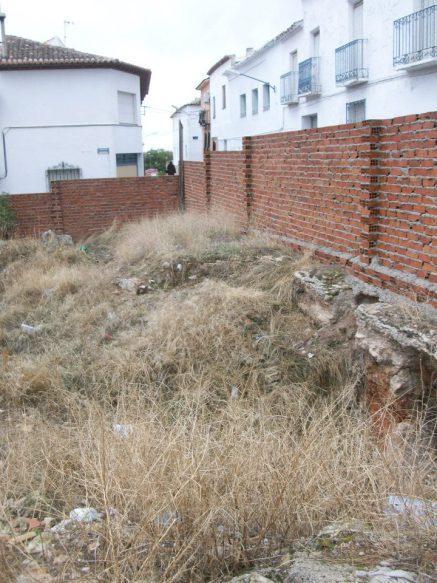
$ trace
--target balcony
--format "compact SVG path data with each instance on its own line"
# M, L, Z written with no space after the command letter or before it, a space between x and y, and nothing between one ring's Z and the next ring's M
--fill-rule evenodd
M210 123L210 111L205 109L200 111L199 116L199 124L203 127L209 127Z
M319 95L321 93L321 89L319 77L320 61L320 57L312 57L300 63L299 64L298 94L300 97L307 96L307 97Z
M428 67L433 65L437 65L437 5L433 5L424 9L404 17L394 22L394 57L393 61L394 65L397 69L414 69Z
M280 81L280 97L282 105L294 104L298 102L298 71L291 71L281 76Z
M348 86L366 82L368 78L368 69L366 66L366 49L367 43L366 39L357 39L336 49L335 53L336 61L336 85Z

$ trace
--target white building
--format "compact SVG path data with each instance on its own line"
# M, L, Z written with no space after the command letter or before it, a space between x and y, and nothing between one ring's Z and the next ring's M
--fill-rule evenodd
M83 178L101 178L144 175L140 105L148 91L151 74L149 70L117 60L79 52L54 43L46 44L4 34L4 15L0 15L2 30L0 53L0 120L2 135L0 147L0 193L27 193L48 191L51 180Z
M201 104L199 99L178 108L171 116L173 124L173 161L177 168L180 158L180 132L182 132L183 154L183 160L188 161L199 161L203 160L204 139L202 126L200 124L200 120Z
M259 50L248 49L246 57L238 60L233 56L226 56L210 69L211 105L211 138L219 150L240 149L243 136L347 123L371 119L386 118L437 110L437 0L301 0L303 17Z

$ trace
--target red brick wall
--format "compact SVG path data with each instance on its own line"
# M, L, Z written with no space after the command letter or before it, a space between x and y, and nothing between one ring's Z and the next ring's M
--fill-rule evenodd
M144 217L167 213L178 209L178 176L167 176L163 177L150 177L82 180L57 182L53 184L53 193L13 195L10 199L18 220L17 234L21 236L39 235L43 231L50 229L70 234L77 240L102 231L111 226L114 221L122 223Z
M231 212L242 222L249 220L252 225L284 237L297 248L313 248L320 257L345 264L362 280L419 300L429 300L437 306L436 234L437 195L437 112L386 120L374 120L362 123L244 138L243 152L212 152L207 155L204 170L197 188L192 179L186 194L187 202L195 196L198 201L200 185L205 184L205 199L210 201L210 209L222 208Z
M185 206L187 211L196 211L203 212L207 210L206 180L205 167L205 162L184 162L184 175L185 197Z
M375 253L381 265L409 273L417 277L437 283L436 262L437 255L435 234L437 223L437 198L436 194L437 178L437 112L418 116L416 115L385 121L381 125L378 148L379 152L378 160L379 176L378 195L375 208L377 215L377 227L375 241Z
M246 177L245 156L244 152L214 152L210 154L210 159L206 161L206 170L208 173L208 163L210 173L208 194L210 199L210 206L211 210L221 210L230 213L235 217L243 224L247 224L247 208Z
M363 166L367 164L369 127L339 126L335 127L255 137L250 140L252 163L252 221L254 226L271 230L277 234L306 241L344 253L357 253L360 247L361 225L360 201Z
M163 177L148 177L69 181L64 181L56 183L53 188L54 194L59 196L63 215L63 231L73 236L75 240L103 231L112 225L114 221L122 223L138 219L167 213L176 210L178 206L178 178L173 175Z
M17 226L15 232L16 236L29 236L38 235L52 227L52 202L50 193L39 193L35 194L26 194L9 197L10 203L15 212L17 220Z

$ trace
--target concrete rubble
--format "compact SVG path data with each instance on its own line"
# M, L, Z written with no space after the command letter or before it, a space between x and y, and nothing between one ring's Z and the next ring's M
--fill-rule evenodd
M432 373L437 363L437 311L429 306L421 306L400 298L391 293L365 284L346 274L341 267L323 266L316 268L294 272L297 305L319 325L318 337L322 339L334 335L338 338L342 335L345 342L352 341L356 355L365 365L366 395L372 412L385 410L387 414L399 422L408 418L416 401L431 398L434 391Z

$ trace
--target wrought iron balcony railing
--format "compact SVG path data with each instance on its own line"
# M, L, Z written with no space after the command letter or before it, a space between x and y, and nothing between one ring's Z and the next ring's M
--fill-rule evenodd
M406 66L415 64L420 65L423 61L437 59L437 3L424 9L394 21L394 66Z
M319 72L320 66L320 57L313 57L299 63L299 71L298 92L299 96L310 95L318 95L321 91Z
M298 71L291 71L281 76L280 81L280 94L281 104L285 105L295 103L298 101Z
M335 53L336 61L336 83L339 85L347 85L365 81L368 77L368 70L366 66L366 49L367 43L366 39L356 39L336 49Z
M201 110L199 114L199 124L204 127L206 127L210 125L210 111L208 110Z

